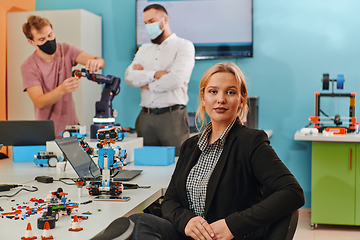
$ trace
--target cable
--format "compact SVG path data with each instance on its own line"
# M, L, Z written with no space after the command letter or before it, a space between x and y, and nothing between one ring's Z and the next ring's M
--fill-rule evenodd
M54 181L59 181L67 185L78 185L76 183L76 179L70 178L59 178L59 180L55 180L54 178ZM66 180L71 180L75 183L70 183L63 181Z
M119 88L118 88L116 93L115 94L116 97L120 92L120 88L121 89L119 85Z
M117 176L120 172L119 170L111 177L113 178Z
M320 109L319 110L320 112L327 117L328 117L332 120L334 120L334 118L332 118Z
M28 186L22 185L18 185L16 186L22 187L24 188L19 189L17 192L12 195L0 195L0 199L2 197L13 197L19 193L19 192L23 190L26 191L30 192L34 192L38 191L38 188L35 186ZM34 189L33 190L29 189L26 189L26 187L30 187Z

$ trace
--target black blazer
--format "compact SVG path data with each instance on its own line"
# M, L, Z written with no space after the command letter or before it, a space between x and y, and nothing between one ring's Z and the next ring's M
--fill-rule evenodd
M278 157L273 149L267 136L263 131L247 128L237 121L230 131L225 142L223 151L208 183L205 207L205 219L210 223L224 218L235 239L240 239L256 231L301 207L304 203L303 191L298 182ZM190 219L196 216L189 208L185 186L187 177L191 169L197 162L201 153L197 145L199 136L194 136L183 143L178 161L171 180L162 203L162 211L163 217L169 220L180 233L184 234L184 239L188 239L184 233L185 226ZM264 186L271 195L262 201L262 191Z

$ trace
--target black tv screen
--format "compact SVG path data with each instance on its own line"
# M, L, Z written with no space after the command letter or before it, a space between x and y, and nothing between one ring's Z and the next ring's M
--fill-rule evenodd
M136 39L138 47L145 43L150 43L150 39L146 32L143 20L143 9L148 5L156 3L163 5L167 10L169 17L169 22L171 31L180 37L192 41L195 47L195 59L202 59L225 58L240 58L253 56L253 0L185 0L163 1L137 0L136 5Z

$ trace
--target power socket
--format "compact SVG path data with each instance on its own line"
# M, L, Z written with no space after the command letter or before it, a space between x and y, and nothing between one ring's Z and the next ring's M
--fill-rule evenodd
M44 183L53 183L54 179L53 181L53 177L47 176L37 176L35 179L36 181Z

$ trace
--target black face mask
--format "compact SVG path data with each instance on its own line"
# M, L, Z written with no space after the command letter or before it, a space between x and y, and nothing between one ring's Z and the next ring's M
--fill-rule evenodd
M52 40L49 40L42 45L38 45L39 49L45 53L51 55L55 53L56 49L56 39Z

